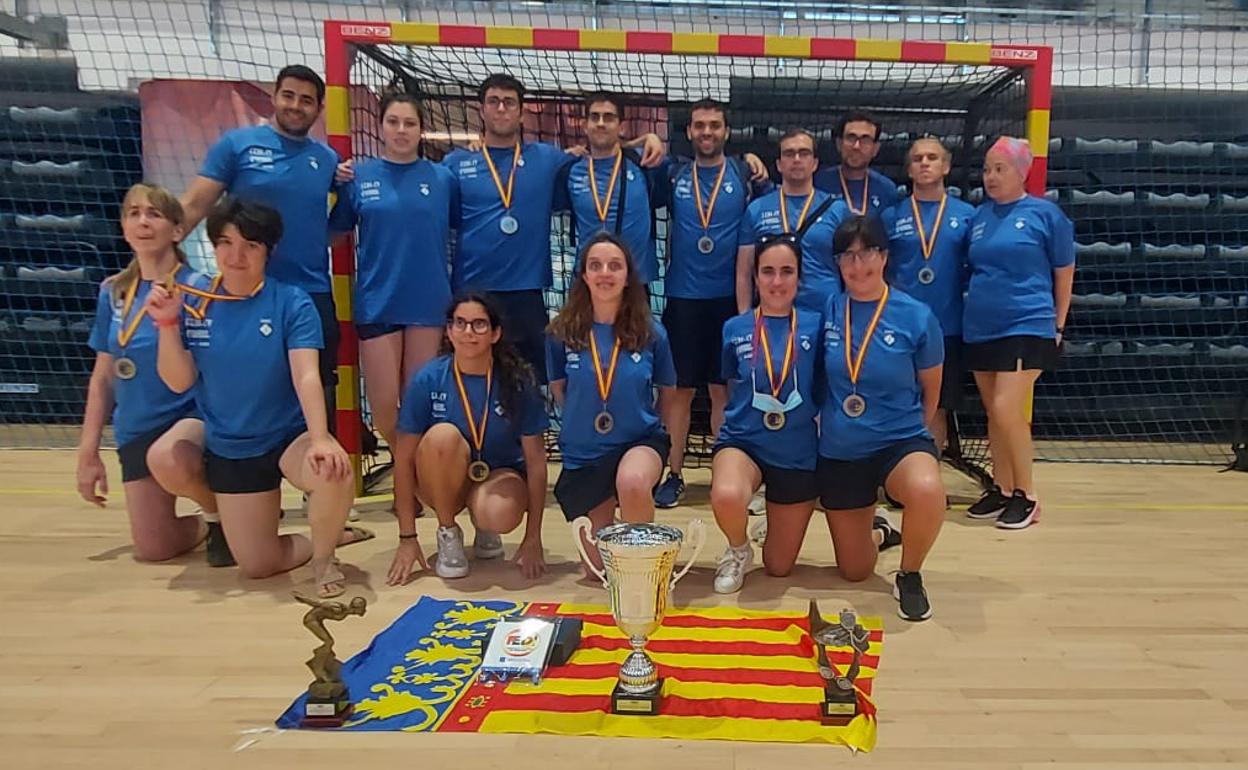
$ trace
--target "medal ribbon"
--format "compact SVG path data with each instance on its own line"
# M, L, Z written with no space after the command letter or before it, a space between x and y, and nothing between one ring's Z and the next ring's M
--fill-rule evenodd
M506 189L504 190L500 176L494 164L488 147L483 147L483 154L495 186L505 209L510 211L517 168L521 158L521 145L517 142L514 148L514 155Z
M783 230L786 233L791 233L796 231L789 228L786 199L783 188L780 189L780 212ZM814 199L815 190L812 188L800 213L796 226L796 230L800 230Z
M492 361L486 373L486 396L479 426L476 422L457 361L453 365L454 374L464 413L467 421L471 439L478 457L480 456L484 442L490 411L490 404L492 389Z
M146 314L146 307L140 308L139 312L131 318L130 315L141 280L134 282L127 292L123 301L122 318L122 325L118 329L118 343L123 350L135 334L142 319ZM172 292L176 275L181 266L174 269L165 280L164 286ZM184 308L192 313L196 312L189 306L184 304Z
M864 336L857 355L851 360L852 337L851 314L852 299L847 295L846 300L845 323L845 360L851 384L855 392L858 381L870 342L876 329L889 296L889 286L885 284L884 292L879 301Z
M947 192L943 192L940 201L930 239L927 238L925 228L922 221L917 199L912 196L911 201L915 222L918 232L924 260L929 260L935 245L939 230L941 226L947 201Z
M870 176L869 172L864 178L862 204L860 208L856 208L851 200L846 178L842 169L838 167L838 173L843 194L845 201L849 207L852 214L860 216L865 216L867 212L869 199L869 190Z
M593 159L592 154L588 159L588 179L596 212L598 217L605 227L609 212L610 204L621 167L623 158L622 150L617 149L613 168L604 200L599 197Z
M698 170L695 163L692 169L694 199L698 215L704 231L709 231L711 219L724 176L727 165L726 161L721 161L719 172L708 202L704 210L701 196Z
M778 399L784 383L788 378L794 359L797 318L795 308L790 311L790 334L787 342L780 380L776 381L764 320L760 308L756 313L755 339L762 348L769 381L773 397Z
M204 300L198 308L193 308L188 305L183 305L193 316L201 320L206 317L207 311L213 301L242 301L255 297L263 288L266 282L262 279L247 296L239 296L217 293L223 279L223 275L216 275L208 291L204 291L185 284L177 284L177 288L188 294L199 297Z
M591 328L589 336L592 356L599 394L605 408L614 381L620 348L620 341L616 336L610 361L608 373L604 377L594 332Z

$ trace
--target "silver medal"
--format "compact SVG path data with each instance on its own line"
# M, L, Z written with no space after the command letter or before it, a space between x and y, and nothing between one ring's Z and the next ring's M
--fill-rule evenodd
M713 252L715 245L713 239L708 236L703 236L697 240L697 247L700 253L705 254L709 254Z
M935 271L931 268L926 266L918 271L918 282L924 285L929 285L933 283L935 279Z
M517 232L519 225L517 219L508 214L500 219L499 223L499 227L502 232L507 235L511 235Z

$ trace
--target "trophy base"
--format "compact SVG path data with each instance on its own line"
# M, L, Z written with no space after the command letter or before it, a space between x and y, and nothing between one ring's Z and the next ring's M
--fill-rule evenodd
M644 715L654 715L658 713L663 681L661 677L650 692L639 694L625 691L620 683L617 683L611 695L611 711L615 714Z
M319 729L340 727L352 716L353 706L344 690L340 696L327 698L314 696L310 694L304 708L305 714L300 723L301 728Z
M858 714L858 705L857 696L855 690L845 691L833 686L826 686L824 693L824 697L820 707L822 723L826 725L845 726Z

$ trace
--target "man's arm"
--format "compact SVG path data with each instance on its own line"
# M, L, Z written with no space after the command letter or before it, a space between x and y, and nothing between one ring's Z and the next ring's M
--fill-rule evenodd
M753 293L754 245L745 245L738 247L736 265L736 294L738 313L744 313L752 308Z
M219 199L225 190L225 183L203 176L197 176L183 195L180 201L184 212L184 228L188 233L199 224Z

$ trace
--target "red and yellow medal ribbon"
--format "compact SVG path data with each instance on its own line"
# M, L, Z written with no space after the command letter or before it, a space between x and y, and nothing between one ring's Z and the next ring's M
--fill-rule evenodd
M453 370L462 406L468 425L470 436L477 454L479 458L484 443L490 410L490 405L492 390L492 361L486 372L486 390L485 401L479 425L475 419L457 360L453 365Z
M262 279L247 296L240 296L217 293L223 279L223 275L216 275L213 280L209 290L205 291L185 284L177 284L178 288L185 293L202 298L203 300L197 309L187 305L183 307L195 317L202 320L206 315L209 307L213 301L241 301L255 297L263 288L266 282Z
M862 201L861 207L855 207L850 197L847 181L842 169L838 167L838 174L845 202L848 206L852 214L864 217L867 213L869 200L869 190L870 176L869 171L864 178Z
M768 343L765 323L760 308L756 313L756 328L755 338L763 351L766 368L773 397L778 398L785 382L788 378L794 358L797 323L796 309L792 309L790 313L790 331L783 360L781 376L778 382L775 377L773 361Z
M517 142L514 148L513 160L506 188L502 186L501 178L494 164L488 147L483 147L482 151L488 168L505 209L510 210L517 168L521 159L521 145Z
M884 291L878 303L868 327L865 333L857 355L851 358L852 339L851 312L852 300L847 294L846 298L845 321L845 360L851 384L855 390L870 342L876 329L888 299L890 290L886 283Z
M808 195L800 213L796 224L796 228L792 230L789 227L786 199L783 188L779 192L780 214L784 233L793 233L802 228L806 216L814 200L815 192L813 188Z
M610 177L605 197L600 198L598 190L592 154L588 159L588 180L597 216L605 226L609 212L610 204L621 167L623 158L622 150L617 148L613 170Z
M927 237L917 200L914 196L911 196L912 209L916 227L918 231L924 261L929 260L934 248L945 210L947 201L947 192L943 192L941 197L930 239Z
M598 391L605 407L614 381L620 348L620 340L616 336L607 374L604 377L595 334L591 328L589 336L591 350Z
M692 178L694 197L698 215L704 231L709 231L711 219L727 166L727 162L721 161L716 181L708 202L704 208L701 195L698 170L695 164L692 170Z
M135 281L127 291L125 296L121 315L122 323L118 329L118 342L123 351L137 331L142 319L146 314L146 307L141 308L132 318L130 314L133 307L141 280ZM164 284L171 292L175 283L175 277L181 266L174 269L165 279ZM193 313L193 309L184 304L184 308Z

